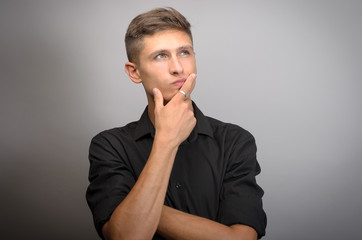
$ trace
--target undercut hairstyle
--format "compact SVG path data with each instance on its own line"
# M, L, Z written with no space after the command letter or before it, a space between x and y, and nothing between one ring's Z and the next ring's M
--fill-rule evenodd
M125 36L125 41L127 56L129 61L138 64L139 62L139 58L140 52L144 49L143 40L145 36L151 36L156 33L161 31L168 30L179 30L187 33L191 40L192 41L191 25L183 15L173 8L169 7L170 8L157 8L136 16L130 23Z

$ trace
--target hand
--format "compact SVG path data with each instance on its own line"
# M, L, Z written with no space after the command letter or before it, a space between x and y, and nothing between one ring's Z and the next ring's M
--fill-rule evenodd
M173 146L177 146L183 142L190 134L196 124L196 119L194 115L192 104L190 97L191 93L194 88L195 84L196 74L190 74L180 90L181 90L188 94L185 100L185 95L179 92L164 106L164 101L163 96L160 90L156 88L153 89L155 105L155 122L156 136L166 141L171 144L176 144Z

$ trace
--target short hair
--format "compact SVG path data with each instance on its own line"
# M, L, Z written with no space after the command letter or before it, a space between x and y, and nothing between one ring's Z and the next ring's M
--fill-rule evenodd
M143 49L143 40L145 36L150 36L156 33L161 31L174 29L182 31L188 34L192 42L191 25L183 15L173 8L169 7L167 8L157 8L144 13L137 16L132 20L128 27L125 37L125 42L127 55L129 62L139 63L139 57L140 53Z

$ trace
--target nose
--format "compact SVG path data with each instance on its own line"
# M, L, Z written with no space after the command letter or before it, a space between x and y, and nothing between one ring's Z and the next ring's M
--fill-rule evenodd
M175 75L177 75L183 73L183 68L182 64L178 58L176 57L178 56L175 56L170 59L169 64L170 74Z

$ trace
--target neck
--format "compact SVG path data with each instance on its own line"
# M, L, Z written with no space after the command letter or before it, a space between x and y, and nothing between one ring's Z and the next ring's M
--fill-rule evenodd
M154 113L155 105L153 97L149 96L147 96L148 104L148 115L150 120L153 125L154 127L155 125L155 115Z
M155 119L154 108L151 108L149 105L148 108L148 115L151 122L154 127L155 127Z

